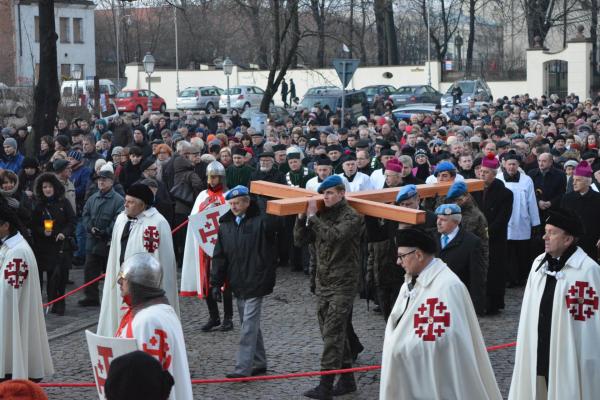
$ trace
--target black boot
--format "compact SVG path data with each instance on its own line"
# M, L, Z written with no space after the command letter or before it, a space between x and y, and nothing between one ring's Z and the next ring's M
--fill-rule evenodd
M332 394L335 375L322 375L320 379L320 383L314 388L307 391L302 394L305 396L313 399L324 400L333 400L333 394Z
M211 330L211 329L220 325L221 325L221 323L220 319L216 319L210 318L207 323L202 326L201 329L203 332L207 332Z
M355 379L353 373L344 373L346 374L341 374L339 379L335 385L332 392L333 396L339 396L354 392L357 390ZM343 366L344 369L352 367L350 366Z
M233 326L232 319L230 318L224 318L223 322L221 326L220 330L224 332L233 330Z

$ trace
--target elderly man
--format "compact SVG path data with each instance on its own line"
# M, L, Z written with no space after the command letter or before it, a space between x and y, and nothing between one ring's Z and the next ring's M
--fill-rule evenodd
M371 184L371 188L376 190L383 188L386 182L385 169L387 164L391 159L395 159L395 152L390 149L382 149L380 152L380 156L379 161L383 167L379 169L373 171L370 176Z
M581 161L577 166L573 174L573 192L565 194L562 198L560 204L561 207L572 211L578 215L583 224L585 234L580 237L578 244L587 255L597 262L600 252L600 193L590 190L593 172L587 161Z
M127 258L120 269L117 282L124 302L128 307L127 311L121 319L118 330L114 336L124 338L132 338L136 340L138 348L156 358L160 363L163 369L167 371L173 376L175 383L168 398L170 400L185 400L193 398L186 348L181 324L178 315L169 302L162 287L163 273L160 263L150 253L137 253Z
M509 400L532 399L597 399L600 392L600 382L596 373L600 367L600 349L597 344L597 339L600 335L600 319L598 315L598 291L600 287L600 266L589 257L577 244L577 238L583 235L582 224L576 214L560 207L548 211L544 234L545 252L534 260L524 294L518 331L515 364L509 396Z
M153 207L154 195L148 186L141 184L132 184L127 191L125 199L124 210L117 218L114 224L106 271L98 329L98 334L104 336L113 336L118 328L118 324L123 314L121 308L122 301L115 285L119 269L124 260L133 254L146 252L150 254L159 260L163 271L162 287L165 291L170 303L177 313L179 313L179 306L177 288L177 278L171 229L165 218Z
M221 288L227 280L236 297L241 326L239 348L237 353L235 370L226 376L230 378L243 377L265 373L267 368L266 355L260 325L260 319L263 297L272 293L275 283L275 275L274 218L262 213L256 203L250 199L248 189L243 186L236 186L224 195L231 208L220 220L220 226L214 252L210 276L211 294L216 301L221 301Z
M362 218L347 202L345 198L346 189L342 177L334 175L327 178L319 187L319 193L323 194L325 208L319 212L316 201L310 200L305 214L298 215L294 229L294 241L298 246L311 242L315 243L317 255L316 281L311 286L311 292L318 294L318 319L324 346L321 361L321 371L351 368L353 358L348 333L354 298L358 290L360 271L360 233L363 223ZM341 376L334 389L333 385L335 375L322 375L318 386L304 393L304 396L315 399L332 399L332 395L340 395L356 391L356 386L353 374L349 373Z
M393 310L387 323L383 347L380 391L379 400L414 399L481 399L496 400L501 398L469 294L461 281L443 261L435 257L436 243L432 237L420 229L406 228L397 233L397 263L406 271L405 280ZM437 324L431 323L435 316L440 319ZM461 371L458 373L448 373L448 371Z
M485 295L487 267L487 260L484 253L481 239L464 229L460 225L462 219L461 208L455 204L445 204L438 207L435 212L437 216L437 225L439 248L439 256L458 276L468 289L476 311L478 315L485 315Z

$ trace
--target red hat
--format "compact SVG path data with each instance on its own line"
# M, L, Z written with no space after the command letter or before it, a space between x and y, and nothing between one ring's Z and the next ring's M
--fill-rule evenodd
M574 176L578 176L590 178L594 175L592 169L587 161L583 160L577 166L574 172Z
M491 169L498 169L499 167L499 162L498 160L492 152L489 152L486 156L482 161L481 166L484 167Z
M403 164L397 159L396 158L392 158L387 162L385 166L386 170L395 171L393 172L401 173L403 168Z
M412 125L407 125L405 129L405 130L407 133L411 133L413 128Z
M0 384L0 399L23 400L48 400L48 398L41 387L34 383L28 380L8 380Z

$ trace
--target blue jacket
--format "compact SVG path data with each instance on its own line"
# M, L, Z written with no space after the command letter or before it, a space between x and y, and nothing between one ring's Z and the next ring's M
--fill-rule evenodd
M18 153L14 156L6 156L6 159L0 161L0 168L3 169L7 169L13 171L16 175L17 173L18 175L22 168L22 165L24 157L22 154Z
M91 169L88 168L83 165L74 171L73 169L70 179L73 183L75 187L76 197L77 204L79 209L83 204L87 187L92 173Z

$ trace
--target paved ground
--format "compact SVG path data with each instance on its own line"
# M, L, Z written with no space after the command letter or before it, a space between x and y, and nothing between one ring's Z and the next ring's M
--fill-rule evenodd
M263 307L262 325L269 364L269 374L278 374L317 370L322 346L315 314L315 297L308 292L307 280L303 274L284 269L278 272L278 279L274 294L266 298ZM77 295L67 300L67 315L61 318L49 313L47 320L48 331L56 373L45 381L60 382L72 382L93 381L90 363L84 335L84 326L94 331L98 316L99 308L85 309L76 306L76 301L81 297ZM207 318L207 307L199 300L184 298L181 304L183 325L192 378L222 377L233 368L233 362L239 334L239 324L236 320L233 332L219 332L203 333L198 329ZM294 380L194 386L194 399L305 399L299 393L313 386L318 378L302 378ZM366 349L358 359L358 366L378 365L380 361L384 329L385 325L381 315L367 310L365 302L357 299L354 310L354 323L357 333ZM488 346L515 341L523 289L509 289L507 295L507 308L500 316L481 318L480 323ZM489 354L503 395L507 396L514 360L514 349L504 349ZM377 372L357 373L359 388L358 393L341 397L348 400L377 398L379 377ZM48 388L49 399L96 399L94 389L70 389ZM69 289L81 284L83 279L81 270L74 270L71 275L76 284Z

